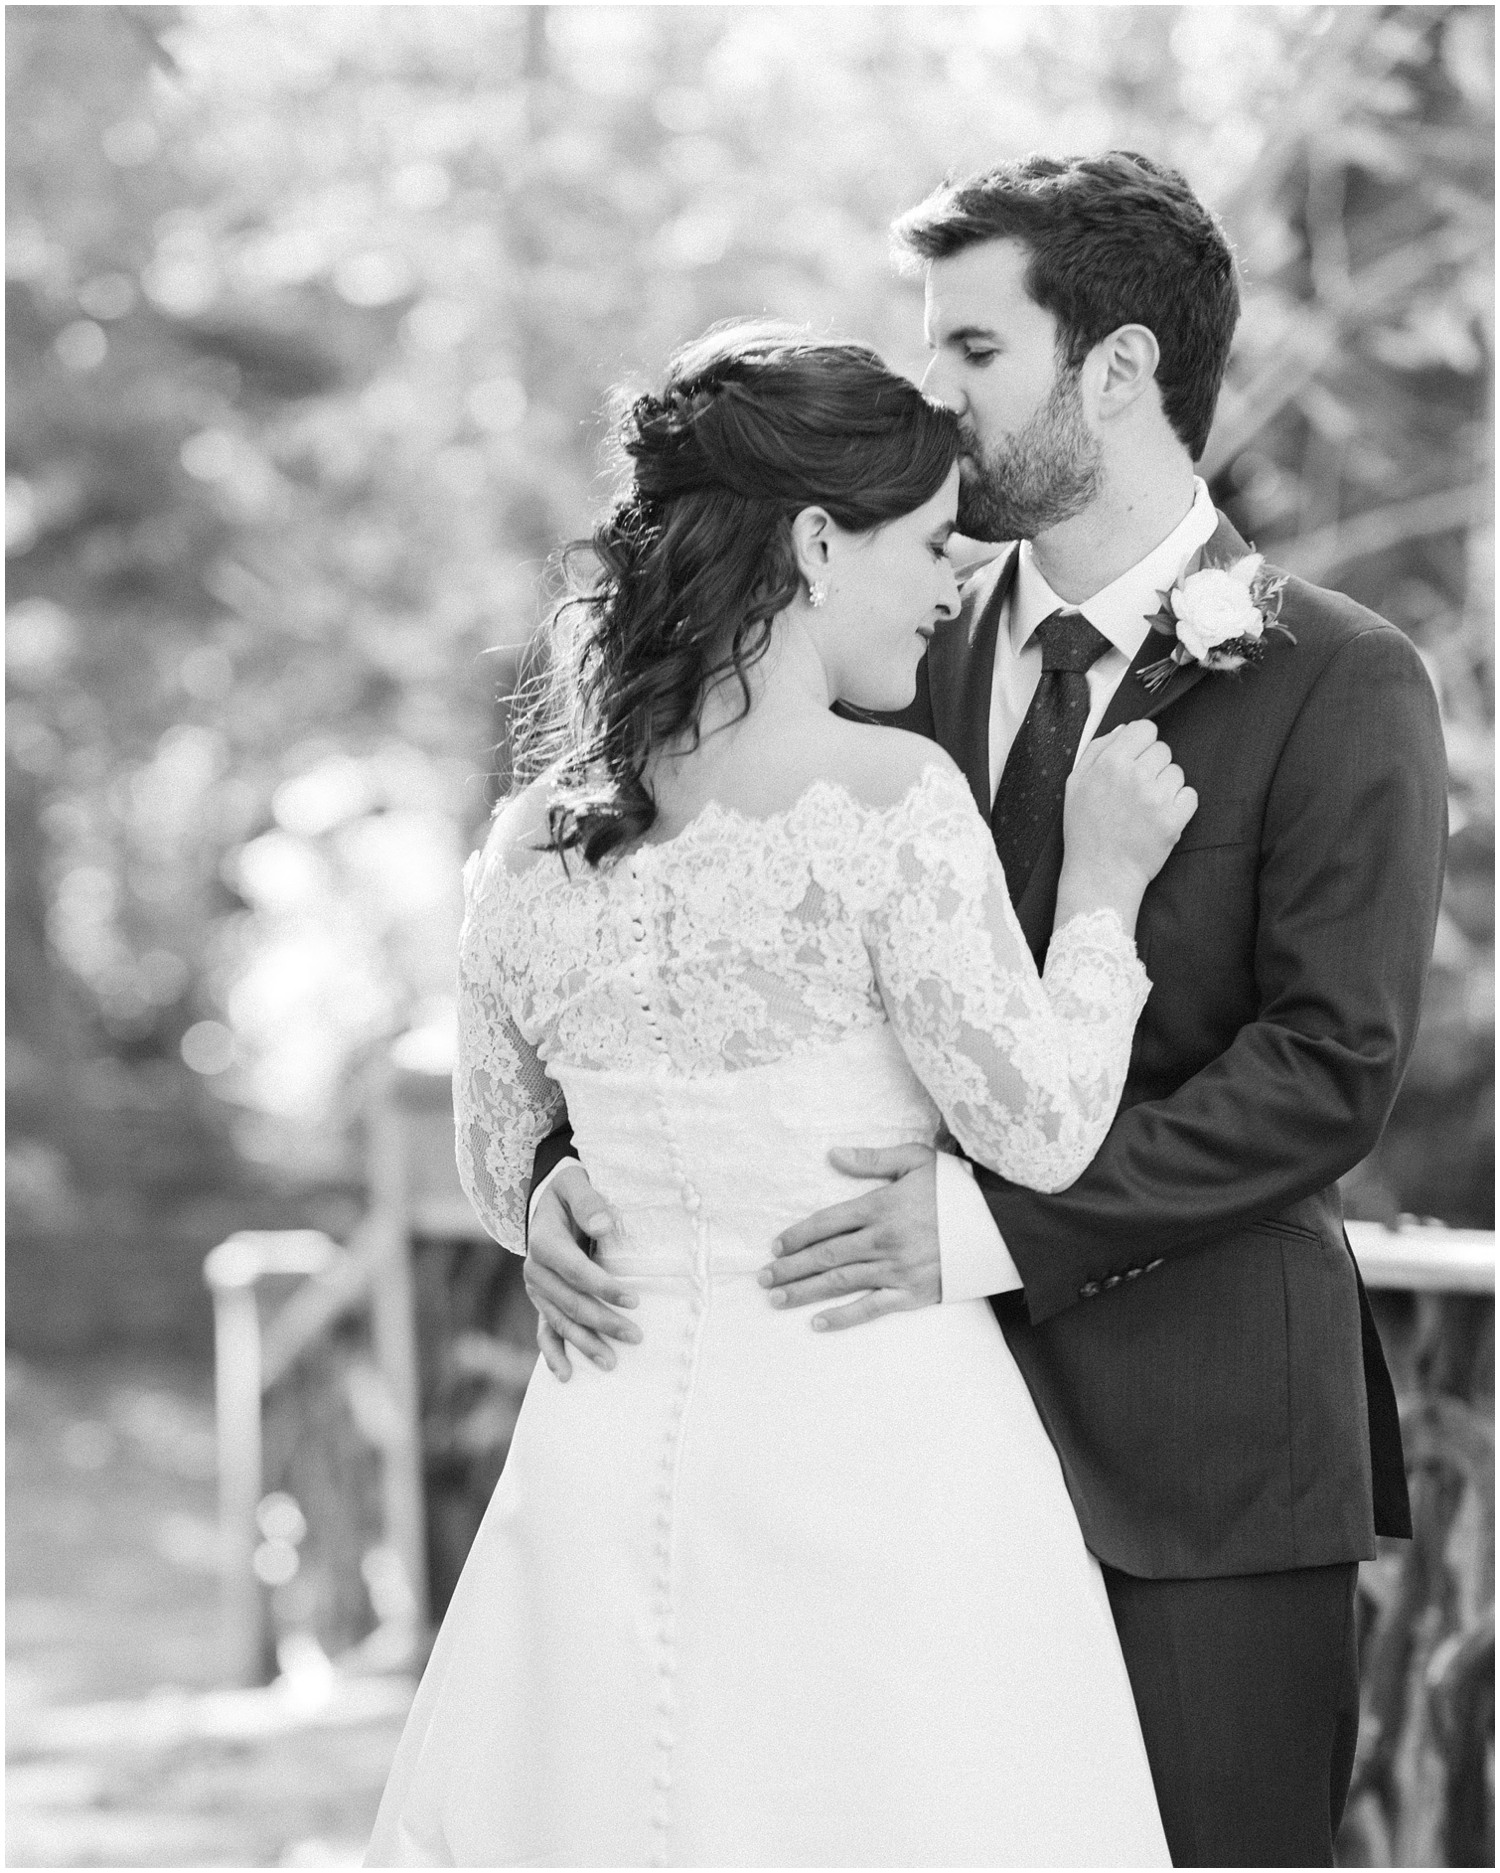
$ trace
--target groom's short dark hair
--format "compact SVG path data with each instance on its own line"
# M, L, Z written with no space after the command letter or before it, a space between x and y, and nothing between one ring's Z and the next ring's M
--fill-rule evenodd
M1123 324L1142 323L1155 334L1161 355L1157 376L1165 416L1195 461L1203 454L1239 313L1239 294L1234 261L1223 231L1179 173L1143 155L1117 149L1094 159L1029 156L944 185L894 224L897 246L925 262L947 258L974 244L999 238L1015 238L1029 250L1026 291L1058 321L1060 350L1067 367L1076 371L1094 345Z

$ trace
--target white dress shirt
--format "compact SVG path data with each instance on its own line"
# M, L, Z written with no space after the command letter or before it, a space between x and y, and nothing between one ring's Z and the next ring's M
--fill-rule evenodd
M1038 569L1029 541L1020 544L1014 585L997 633L988 733L990 799L992 803L1008 757L1042 674L1042 648L1035 635L1037 626L1059 608L1079 612L1112 644L1087 671L1089 706L1078 753L1094 735L1115 692L1149 632L1148 617L1160 608L1159 593L1175 581L1192 555L1210 539L1219 521L1205 482L1195 478L1193 503L1185 517L1156 548L1092 597L1070 605L1056 595ZM965 1161L943 1152L938 1157L937 1203L943 1300L964 1300L1021 1288L1021 1278Z

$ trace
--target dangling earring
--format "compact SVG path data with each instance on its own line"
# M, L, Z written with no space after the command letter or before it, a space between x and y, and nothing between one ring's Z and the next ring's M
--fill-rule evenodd
M809 581L808 592L808 602L814 608L821 608L827 599L827 587L824 581L819 580Z

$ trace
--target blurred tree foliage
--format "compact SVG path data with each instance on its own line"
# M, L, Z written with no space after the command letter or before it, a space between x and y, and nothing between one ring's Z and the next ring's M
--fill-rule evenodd
M761 309L859 333L908 370L922 365L918 294L887 267L885 226L945 172L1030 148L1140 147L1177 163L1224 216L1247 272L1246 313L1207 467L1220 501L1273 557L1375 605L1419 643L1442 694L1454 771L1454 863L1421 1045L1386 1144L1352 1186L1363 1209L1489 1221L1492 1000L1490 230L1491 8L273 8L136 6L7 10L8 87L8 1188L13 1274L100 1289L116 1243L172 1212L223 1233L208 1196L351 1179L359 1061L386 1035L436 1009L449 986L459 863L485 813L509 673L541 613L545 560L597 507L604 395L717 317Z

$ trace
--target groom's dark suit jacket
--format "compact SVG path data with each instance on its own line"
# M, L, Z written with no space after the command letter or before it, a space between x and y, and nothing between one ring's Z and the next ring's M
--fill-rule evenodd
M1137 1031L1121 1111L1093 1165L1064 1193L1040 1196L979 1169L978 1181L1025 1286L991 1302L1059 1454L1088 1546L1104 1561L1134 1576L1184 1578L1284 1570L1372 1556L1375 1534L1411 1532L1393 1388L1344 1231L1336 1180L1372 1149L1388 1116L1413 1040L1441 890L1446 821L1444 750L1434 693L1414 648L1401 632L1346 597L1289 579L1280 614L1297 643L1272 635L1265 661L1233 677L1185 667L1153 695L1136 674L1169 646L1153 632L1114 696L1099 731L1150 715L1200 797L1197 813L1143 902L1136 942L1154 986ZM963 766L981 811L989 818L988 719L997 626L1016 569L1013 550L972 577L961 615L933 640L912 707L895 720L935 739ZM1016 907L1039 961L1051 934L1062 851L1062 816ZM1216 560L1248 550L1223 520L1207 552Z

